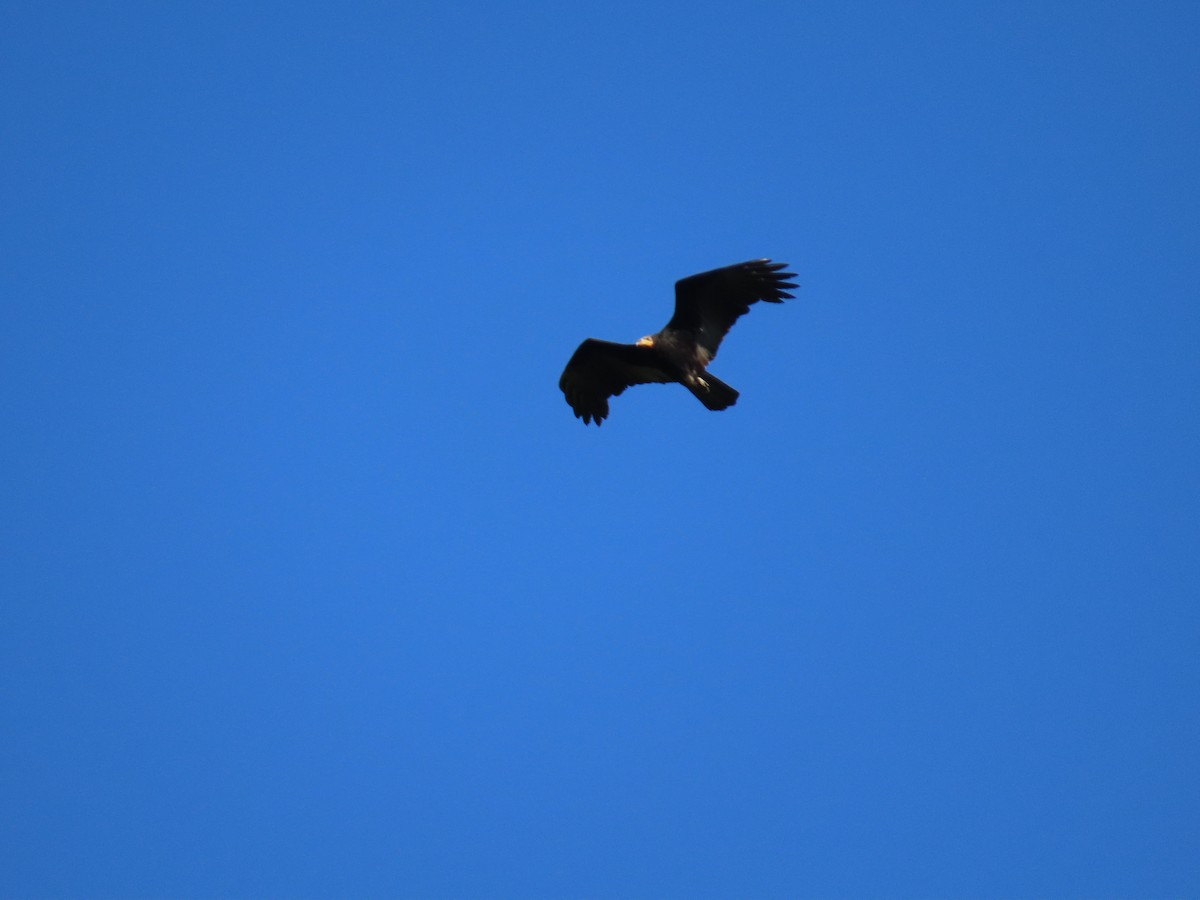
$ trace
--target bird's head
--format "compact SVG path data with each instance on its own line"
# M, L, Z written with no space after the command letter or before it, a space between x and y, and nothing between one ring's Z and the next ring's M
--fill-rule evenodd
M635 346L644 347L653 347L655 342L653 335L643 337L636 341Z

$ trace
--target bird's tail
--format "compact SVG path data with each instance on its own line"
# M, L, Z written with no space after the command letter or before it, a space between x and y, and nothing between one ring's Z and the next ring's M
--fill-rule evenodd
M710 374L706 373L702 376L707 385L707 389L699 385L686 385L691 392L710 410L716 411L723 410L735 404L739 396L739 392Z

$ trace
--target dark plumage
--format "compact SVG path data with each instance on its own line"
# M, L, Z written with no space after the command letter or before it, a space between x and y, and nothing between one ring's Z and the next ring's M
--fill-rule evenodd
M736 320L759 300L780 304L796 285L788 281L796 275L782 271L788 265L761 258L680 279L675 286L676 300L674 316L660 332L628 345L588 338L575 350L560 379L559 386L577 418L600 425L609 413L608 399L637 384L680 382L710 410L722 410L736 403L738 392L706 371L721 342Z

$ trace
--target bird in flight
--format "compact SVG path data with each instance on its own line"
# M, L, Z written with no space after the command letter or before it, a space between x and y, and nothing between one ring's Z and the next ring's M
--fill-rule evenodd
M648 383L681 383L710 410L723 410L734 404L740 393L705 371L731 327L756 301L779 303L792 296L794 273L784 272L788 265L761 258L694 275L675 282L675 313L663 329L630 345L588 338L575 350L558 383L575 415L587 424L594 420L598 427L609 414L609 398L621 394L627 387Z

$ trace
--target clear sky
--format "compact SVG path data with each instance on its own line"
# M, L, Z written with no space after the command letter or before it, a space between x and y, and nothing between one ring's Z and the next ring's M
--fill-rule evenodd
M0 892L3 897L384 898L1198 897L1200 880L1200 4L1166 3L405 3L6 2L0 14ZM629 390L600 431L574 420L556 385L563 364L583 337L631 341L667 322L675 278L762 255L789 262L802 285L793 302L755 307L728 338L712 370L743 393L736 408L711 414L677 385Z

